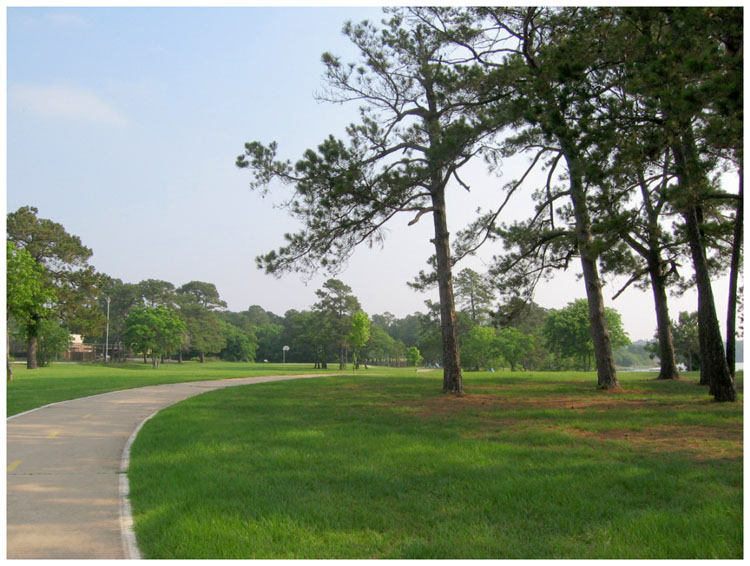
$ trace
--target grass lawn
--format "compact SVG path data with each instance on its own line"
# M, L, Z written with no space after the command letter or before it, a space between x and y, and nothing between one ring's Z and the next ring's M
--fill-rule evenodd
M169 407L145 425L133 446L129 476L137 539L145 558L736 558L743 557L743 403L715 404L693 374L681 382L655 382L652 374L621 373L622 392L597 392L594 373L464 373L467 396L458 398L441 393L441 373L390 372L380 376L372 368L355 377L340 376L230 388L201 395Z
M57 363L35 370L28 370L22 364L13 364L14 381L7 384L6 395L7 417L22 412L51 403L119 390L160 384L242 377L304 373L326 373L326 370L312 370L312 364L277 364L214 362L203 364L196 362L164 363L155 371L150 364L129 362L124 364L80 363Z

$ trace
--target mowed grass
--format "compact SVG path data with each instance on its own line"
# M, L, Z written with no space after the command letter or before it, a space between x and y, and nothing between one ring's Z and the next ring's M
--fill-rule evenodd
M652 374L621 374L622 392L596 391L594 373L464 373L467 395L459 398L442 394L440 373L418 374L401 371L378 377L373 369L354 375L236 387L204 394L169 407L145 425L133 446L129 476L138 544L146 558L336 558L491 558L743 558L742 402L718 405L694 381L655 382Z
M327 373L323 370L313 370L311 364L275 364L214 362L202 364L196 362L162 363L156 371L152 369L151 363L128 362L123 364L83 363L56 363L34 370L27 370L22 364L13 364L14 381L7 383L6 394L6 409L9 416L52 403L119 390L160 384L269 375L281 375L303 373Z

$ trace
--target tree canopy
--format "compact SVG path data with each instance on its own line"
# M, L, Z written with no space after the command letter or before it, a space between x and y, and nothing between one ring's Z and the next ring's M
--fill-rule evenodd
M158 368L161 357L167 355L176 350L184 340L187 329L186 325L175 313L164 307L137 307L132 310L125 322L126 326L125 336L126 342L137 351L151 355L154 370Z
M93 251L82 244L79 237L69 234L62 225L51 220L37 217L38 211L35 207L26 206L7 214L6 228L8 240L27 253L43 270L37 272L44 288L56 301L49 301L50 316L54 316L71 331L83 334L97 330L104 326L104 316L97 302L102 282L101 278L88 263ZM27 366L31 369L37 367L36 353L38 338L38 315L21 321L27 325L25 333L28 339Z
M579 369L590 370L594 351L590 330L589 308L586 299L580 299L569 303L564 309L551 311L545 322L544 331L549 346L553 351L562 356L577 359ZM628 345L630 341L622 326L620 315L613 309L606 308L605 313L611 334L612 343L615 348Z

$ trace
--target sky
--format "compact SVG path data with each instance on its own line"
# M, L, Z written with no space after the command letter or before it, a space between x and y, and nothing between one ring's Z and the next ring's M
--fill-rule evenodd
M242 311L255 304L282 316L288 309L306 310L317 300L314 293L331 274L269 276L256 268L254 258L284 244L283 235L300 227L280 206L291 189L274 184L266 197L249 189L249 173L235 167L246 141L279 142L279 156L293 161L330 134L342 135L347 124L358 119L357 103L339 105L316 100L323 87L321 54L327 50L347 61L357 60L355 50L341 31L344 21L381 20L383 11L374 7L165 7L29 7L18 5L7 8L6 137L6 213L27 205L38 208L40 217L57 221L94 251L90 263L99 271L132 284L145 279L162 279L179 286L193 280L214 283L231 311ZM424 300L437 301L437 292L417 293L407 286L433 253L429 216L409 228L410 215L394 219L383 247L359 249L335 277L349 285L369 315L390 312L399 317L425 309ZM527 162L523 156L502 165L502 177L479 163L466 173L472 191L450 186L448 197L449 227L453 235L472 219L478 206L487 209L497 205L502 184L518 175ZM625 281L605 279L605 304L618 309L631 340L652 339L656 325L651 294L631 288L613 302L611 298ZM585 294L578 262L538 290L535 301L546 308L560 308ZM483 272L498 249L495 244L456 266ZM504 220L525 219L532 207L528 195L513 200ZM696 294L670 299L671 315L696 310ZM726 312L727 278L713 282L720 321Z

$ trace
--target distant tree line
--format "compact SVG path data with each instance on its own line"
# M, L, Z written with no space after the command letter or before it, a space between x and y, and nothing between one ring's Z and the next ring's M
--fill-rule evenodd
M36 209L24 207L9 215L9 225L17 238L7 240L8 308L9 332L27 343L27 367L43 366L68 347L70 332L81 333L88 344L109 345L107 356L110 361L124 361L128 355L139 354L156 368L163 359L195 359L203 363L213 358L231 361L309 362L322 369L334 363L341 369L369 364L398 366L422 361L435 368L444 364L439 306L426 300L427 310L399 318L390 313L367 315L350 287L338 279L329 279L315 293L318 300L306 311L288 310L282 317L255 304L240 312L229 311L213 283L193 281L178 287L167 281L151 279L129 284L94 271L86 263L92 252L58 223L37 217ZM559 310L549 310L516 298L498 308L492 280L470 269L464 269L456 275L457 333L465 369L507 368L517 370L592 369L592 348L585 300L576 301ZM617 311L606 311L617 347L628 345ZM20 245L19 234L34 245Z

